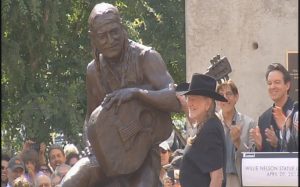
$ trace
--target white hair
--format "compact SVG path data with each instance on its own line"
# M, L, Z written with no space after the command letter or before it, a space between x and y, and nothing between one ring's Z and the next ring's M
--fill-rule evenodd
M38 175L35 180L35 184L34 187L39 187L40 179L41 178L45 178L43 177L47 178L48 181L51 186L51 178L48 176L44 174L40 174L42 175Z
M74 144L67 144L66 146L65 144L64 151L66 158L70 153L74 153L79 154L79 152L77 148Z

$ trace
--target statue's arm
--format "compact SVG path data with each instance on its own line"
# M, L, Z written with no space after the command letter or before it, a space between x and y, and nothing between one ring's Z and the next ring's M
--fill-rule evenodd
M145 81L152 86L153 89L149 90L143 89L139 89L136 97L144 102L149 104L155 107L165 111L172 111L177 112L181 111L181 107L179 102L176 97L174 82L171 76L168 71L166 66L160 54L154 50L151 50L145 53L144 59L141 65L144 76Z
M141 73L143 74L143 81L142 85L136 85L136 87L131 87L119 89L112 92L106 95L102 104L102 106L108 109L114 104L116 104L116 111L118 111L119 106L123 103L132 99L137 99L158 109L169 112L180 112L181 108L180 104L176 97L175 91L174 82L165 65L164 62L159 53L153 50L145 52L143 60L138 63L141 69Z

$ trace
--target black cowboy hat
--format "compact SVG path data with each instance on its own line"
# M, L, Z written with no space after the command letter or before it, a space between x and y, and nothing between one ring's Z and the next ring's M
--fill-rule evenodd
M227 102L227 99L221 95L216 92L216 85L217 83L215 79L214 78L207 75L202 74L194 73L192 77L191 84L190 82L189 87L187 91L182 94L185 95L199 95L209 97L219 101Z
M184 82L182 83L181 83L176 86L175 90L179 95L183 95L188 89L189 87L189 83Z

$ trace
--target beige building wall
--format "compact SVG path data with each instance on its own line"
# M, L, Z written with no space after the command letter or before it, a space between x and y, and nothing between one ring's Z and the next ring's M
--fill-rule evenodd
M286 68L286 51L298 51L298 0L199 0L186 0L186 17L186 51L187 81L189 82L193 73L197 72L204 73L210 64L210 59L217 54L228 57L233 70L229 77L234 80L238 87L240 94L240 98L237 107L238 110L248 115L257 121L260 114L271 106L273 100L269 99L266 87L265 72L268 65L273 62L281 62Z

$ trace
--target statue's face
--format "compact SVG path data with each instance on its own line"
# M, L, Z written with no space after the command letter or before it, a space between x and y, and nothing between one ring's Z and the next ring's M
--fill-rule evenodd
M101 52L104 57L111 58L116 58L120 57L123 46L125 35L121 24L117 22L112 21L108 19L103 19L103 17L96 17L94 21L93 28L93 29L90 33L93 45Z

